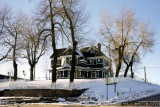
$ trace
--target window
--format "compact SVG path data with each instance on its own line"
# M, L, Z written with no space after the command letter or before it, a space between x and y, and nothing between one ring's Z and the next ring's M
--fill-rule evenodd
M61 65L61 60L57 60L57 65Z
M109 63L106 59L105 64L105 66L109 66Z
M88 64L94 64L94 60L93 59L89 59L88 62Z
M95 53L95 50L94 49L90 49L90 53L93 53L91 54Z
M84 61L80 60L79 59L79 64L84 64Z
M66 63L69 64L70 62L70 58L68 57L66 57Z
M97 59L97 64L103 64L103 59Z

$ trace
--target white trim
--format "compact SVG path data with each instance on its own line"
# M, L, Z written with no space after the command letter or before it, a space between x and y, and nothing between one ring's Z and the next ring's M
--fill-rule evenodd
M91 46L87 51L87 52L91 50L90 49L94 48L96 50L98 49L94 46Z
M59 59L61 59L61 57L57 57L57 61ZM49 58L52 60L54 60L54 58Z
M62 53L64 53L70 49L72 49L71 45L70 47L69 45L64 52Z
M72 55L63 55L65 56L60 56L60 58L65 57L72 57ZM81 56L77 55L75 56L79 58Z
M102 56L98 56L96 57L86 57L86 59L94 59L101 58L105 58Z

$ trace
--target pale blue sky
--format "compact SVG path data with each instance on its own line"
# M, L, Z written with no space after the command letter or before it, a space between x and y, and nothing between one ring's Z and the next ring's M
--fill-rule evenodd
M160 0L82 0L85 4L87 9L90 13L91 17L90 18L90 24L93 28L91 35L94 36L95 30L97 30L99 29L100 19L100 12L105 9L109 10L115 15L119 14L120 10L120 8L124 7L126 8L130 8L134 10L137 18L140 20L138 21L144 21L148 22L149 21L151 25L156 32L155 31L155 35L156 45L155 45L153 53L150 53L146 55L142 58L142 63L138 66L160 66L160 12ZM15 10L15 11L20 10L27 12L28 14L35 8L39 1L40 0L0 0L0 6L2 6L6 4L13 7L11 8ZM158 81L154 81L156 80L152 78L159 78L158 75L160 75L160 69L156 68L158 69L147 69L148 77L149 75L151 81L158 83L160 83L160 78ZM143 76L143 72L141 71L136 71L139 73Z

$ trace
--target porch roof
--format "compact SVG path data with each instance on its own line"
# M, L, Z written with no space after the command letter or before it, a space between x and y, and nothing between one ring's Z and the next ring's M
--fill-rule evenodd
M105 71L109 69L107 68L93 68L87 67L75 66L75 70L86 71L103 71L101 70ZM65 66L61 67L57 67L57 71L63 71L67 70L70 71L71 70L71 66ZM50 69L49 70L50 72Z

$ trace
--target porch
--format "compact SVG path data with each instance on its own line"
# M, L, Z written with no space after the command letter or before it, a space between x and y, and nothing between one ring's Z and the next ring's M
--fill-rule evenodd
M94 70L90 71L86 71L76 70L74 75L75 79L92 79L105 78L105 75L106 71L98 71ZM65 70L61 71L58 71L57 74L57 78L62 79L69 79L70 77L70 70Z

